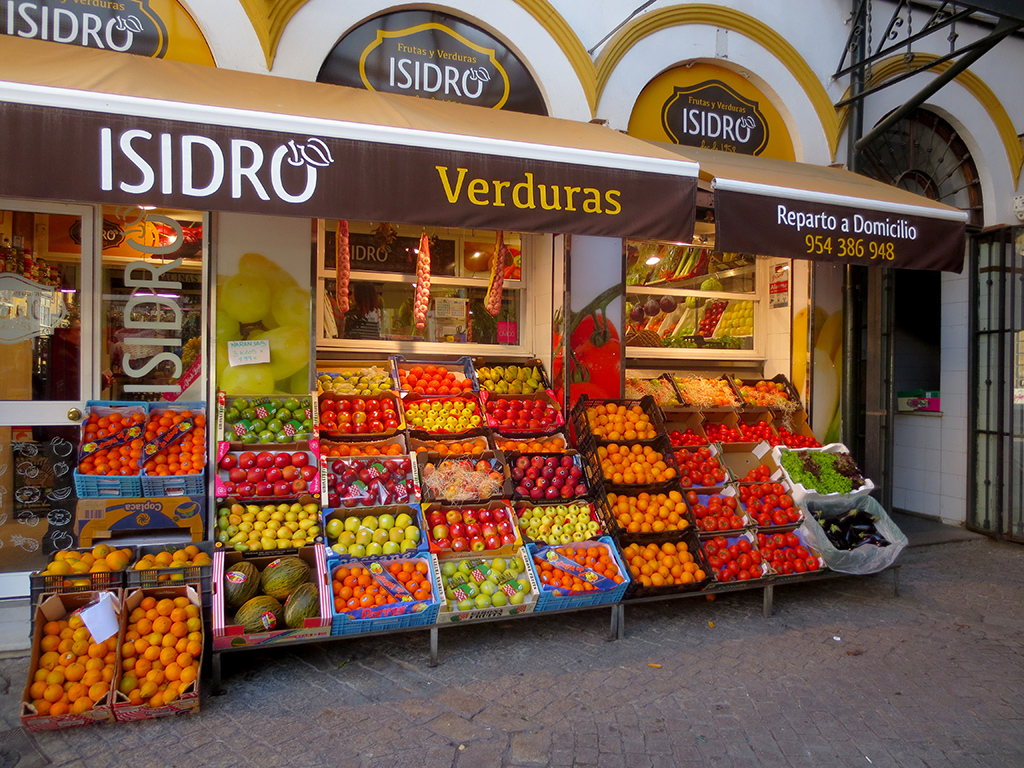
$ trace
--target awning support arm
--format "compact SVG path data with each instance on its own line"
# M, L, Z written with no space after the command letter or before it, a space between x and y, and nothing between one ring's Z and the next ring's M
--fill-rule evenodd
M858 140L855 145L856 151L861 151L864 147L899 121L915 110L929 98L985 54L1003 39L1024 26L1021 22L1001 19L991 34L983 40L983 44L965 54L944 72L938 75L913 97L891 113L874 127L871 131Z

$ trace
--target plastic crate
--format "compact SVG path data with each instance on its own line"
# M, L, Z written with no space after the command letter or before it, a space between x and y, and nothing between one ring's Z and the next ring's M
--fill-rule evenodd
M514 511L506 500L495 500L490 502L476 503L442 504L437 503L426 505L424 509L424 523L429 551L438 556L439 560L479 557L514 556L522 546L523 542ZM514 536L514 540L491 549L477 550L465 549L457 550L450 548L441 547L432 534L434 525L431 519L438 525L445 525L450 527L454 524L461 524L467 527L472 524L477 524L482 528L484 524L479 522L478 515L485 510L490 513L501 512L512 528L508 536ZM453 523L447 520L449 511L456 511L460 513ZM469 545L470 538L467 530L462 537ZM455 538L449 533L449 539L454 543ZM492 521L496 527L500 521ZM439 513L444 519L436 518ZM472 517L467 520L467 512Z
M655 437L629 440L630 443L650 444L666 434L663 414L652 396L646 395L637 400L608 398L602 399L590 399L584 394L573 407L571 413L572 424L575 432L578 446L582 435L590 435L597 445L606 445L610 443L621 443L626 442L623 438L612 440L594 435L587 420L586 411L590 407L612 403L622 407L631 408L635 406L640 406L646 414L655 433Z
M726 497L731 496L737 500L737 516L741 518L743 524L739 527L722 530L708 530L702 527L701 518L697 517L695 510L691 509L695 520L699 536L703 539L721 535L730 536L735 536L744 532L755 524L746 511L745 505L735 493L735 488L731 486L723 491L714 491L714 489L705 489L712 492L706 492L696 491L698 496L698 503L706 507L712 496Z
M318 436L316 426L319 420L317 393L297 395L263 395L229 394L218 391L217 403L216 438L218 442L230 442L235 447L262 445L258 440L258 436L253 433L251 421L243 418L229 424L228 417L233 401L242 398L255 411L258 418L269 418L271 414L265 413L268 404L272 403L279 408L289 399L297 399L301 403L308 402L308 406L302 410L300 419L294 416L288 421L291 425L285 434L294 438L287 442L264 443L279 449L287 449L302 441L315 441ZM302 421L311 421L311 428L307 434L290 422L297 422L301 428Z
M649 543L669 541L674 542L682 541L688 533L697 530L694 516L688 505L685 513L681 517L688 523L685 527L657 532L630 532L619 523L606 493L601 492L598 502L607 530L620 542L645 544ZM660 493L678 492L685 498L685 489L675 483L668 483L654 491L646 491L642 490L630 491L615 489L611 491L619 495L634 496L642 492L655 496Z
M613 559L624 581L610 590L589 592L576 595L563 595L557 594L542 582L533 558L540 552L550 549L550 547L540 547L535 544L528 544L527 549L531 557L527 567L533 568L540 592L534 610L537 612L561 610L620 602L630 584L630 572L625 565L614 541L608 537L603 537L594 541L574 542L557 546L573 550L598 546L608 551Z
M493 360L488 358L474 357L472 361L477 382L481 391L495 391L484 385L479 372L481 368L492 368L499 367L506 368L510 366L527 367L531 369L536 368L539 374L540 390L552 389L551 383L542 361L538 358L532 358L525 360Z
M622 600L626 600L683 593L688 592L701 591L713 582L713 576L706 557L695 532L688 531L680 541L686 543L688 552L693 555L695 564L705 574L705 578L684 584L673 584L658 586L644 586L641 581L633 578L630 583ZM622 545L623 561L626 561L625 550L628 545Z
M151 475L143 468L140 475L142 483L142 493L147 496L200 496L206 494L205 460L204 467L199 472L188 475L179 475L167 476ZM167 413L179 413L187 410L206 418L206 404L202 402L189 402L176 401L165 403L153 403L149 404L147 420L154 414ZM144 458L147 462L152 456L159 455L163 449L180 441L174 439L161 446L158 439L144 446ZM206 439L203 443L204 461L206 457Z
M382 375L386 374L388 378L387 385L380 389L369 391L378 393L397 389L399 383L393 378L390 360L384 359L377 361L369 360L365 361L331 361L324 363L323 367L318 366L317 375L317 392L333 391L335 390L324 386L325 382L323 377L328 377L332 382L339 378L345 379L357 375L363 376L367 373ZM353 393L338 392L338 394L357 394ZM363 395L368 398L374 395Z
M126 588L130 590L178 586L185 584L197 585L200 589L204 609L210 610L212 590L211 585L213 564L212 559L215 548L214 543L209 540L191 545L186 544L175 548L182 549L186 546L196 546L199 551L207 554L212 561L206 565L190 565L182 567L162 567L136 571L135 566L144 555L168 551L170 547L163 545L149 545L139 546L134 559L126 572Z
M341 636L401 629L418 626L429 626L435 624L444 595L437 558L429 553L422 556L397 555L372 560L356 559L342 563L332 558L328 563L329 579L333 580L333 574L337 568L359 566L368 568L375 563L384 566L396 562L424 562L429 565L432 587L431 601L400 602L371 609L373 613L381 614L363 617L333 610L330 635ZM409 605L423 609L409 611Z
M868 478L864 477L864 483L861 487L846 494L834 493L823 494L813 489L809 489L793 480L783 465L782 457L785 452L796 452L849 453L849 449L841 443L831 443L820 448L800 449L790 449L780 446L775 447L772 451L772 457L781 468L786 481L792 490L791 494L795 502L806 507L806 502L815 501L826 501L838 499L852 499L862 496L870 495L876 485Z
M91 573L60 575L45 575L41 572L30 573L30 603L33 609L38 605L41 596L47 594L73 594L85 592L107 591L124 588L126 584L126 570ZM135 547L128 547L116 547L116 549L128 549L132 552L130 563L136 559ZM91 549L80 549L74 551L87 552Z
M141 476L127 476L85 475L75 470L74 475L76 494L79 498L107 498L112 497L137 498L143 496L142 481ZM199 495L206 492L202 490Z
M409 392L409 389L402 388L401 383L400 368L408 369L417 366L443 366L456 375L456 380L460 381L468 379L471 383L471 389L475 392L480 390L474 371L472 359L466 355L453 360L425 360L408 358L402 355L392 355L390 358L392 378L402 393Z

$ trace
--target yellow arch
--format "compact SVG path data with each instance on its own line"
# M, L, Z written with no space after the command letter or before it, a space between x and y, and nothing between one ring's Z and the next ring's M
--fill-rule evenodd
M597 90L596 68L584 46L565 18L546 0L516 0L519 6L529 13L551 36L572 66L584 91L592 116L596 110ZM272 69L277 47L287 24L298 10L310 0L240 0L261 43L267 62L268 69Z
M709 4L695 4L667 8L642 16L622 28L601 52L596 63L598 97L602 93L612 73L623 57L643 39L665 28L689 24L701 24L725 28L743 35L760 44L774 55L796 79L809 99L818 117L827 139L832 157L838 148L839 121L831 99L815 73L798 52L783 36L754 17L736 10Z
M956 81L969 91L982 106L996 127L1004 146L1015 186L1019 183L1020 176L1024 162L1024 152L1012 120L996 95L982 79L968 69L955 76ZM884 60L872 69L871 74L866 83L866 87L874 87L904 72L908 69L923 66L936 60L938 56L926 53L915 53L909 64L902 54ZM843 107L839 115L841 131L846 124L849 114L848 107ZM953 63L947 61L934 66L932 70L937 74L946 71ZM843 97L847 98L850 92L849 87Z

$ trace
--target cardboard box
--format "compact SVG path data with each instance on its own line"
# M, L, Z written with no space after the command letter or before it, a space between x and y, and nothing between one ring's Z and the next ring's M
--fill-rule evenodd
M405 429L404 413L397 391L386 391L372 397L357 395L344 395L331 392L324 392L319 394L317 399L320 422L318 428L321 437L326 436L333 440L341 440L352 439L364 441L369 440L377 440L394 436ZM337 413L338 403L351 403L356 400L377 400L383 406L385 402L389 403L396 414L397 426L389 428L385 427L382 431L357 433L342 431L338 424L323 423L325 411Z
M783 472L764 442L755 444L741 443L720 443L719 459L729 472L731 481L735 482L746 483L745 476L752 470L760 466L766 466L769 470L769 482L781 482L783 478Z
M290 447L286 446L254 445L237 447L234 443L220 442L217 446L217 466L214 476L214 495L218 498L224 498L236 495L234 484L229 481L229 470L220 468L220 461L230 454L237 460L242 453L252 453L256 455L267 453L275 456L280 453L291 454L304 453L306 457L306 466L311 466L316 470L306 481L306 489L281 497L273 495L247 497L252 503L273 502L281 498L289 498L293 495L308 494L319 497L321 476L318 463L319 451L319 442L315 440L297 442Z
M416 453L417 474L420 484L422 502L445 502L453 504L468 503L480 503L501 498L511 498L513 490L505 455L502 451L489 451L462 457L450 455L443 456L433 451ZM472 495L459 489L459 494L452 498L443 494L438 494L427 485L425 473L429 464L437 468L447 463L467 459L473 462L485 461L490 463L494 472L501 474L503 479L500 488L484 497Z
M540 434L557 432L565 427L565 419L559 403L551 390L540 390L531 394L498 394L482 390L480 396L483 407L486 423L489 428L499 430L505 435L526 434ZM544 408L550 407L555 410L555 423L549 425L545 428L519 428L515 426L502 424L493 414L495 403L500 400L518 401L532 410L538 404Z
M360 507L348 508L344 507L326 510L323 515L326 555L329 559L343 562L358 559L344 552L339 552L332 547L338 543L338 538L332 539L326 534L330 523L334 519L344 521L354 518L359 522L369 515L378 518L386 514L396 518L401 514L408 514L419 531L419 539L414 549L393 553L395 555L401 554L407 557L422 555L428 551L428 539L424 522L423 512L418 504L410 503L366 508ZM376 557L371 555L365 557Z
M467 611L459 611L456 605L445 600L438 614L437 623L441 624L498 618L505 616L514 616L534 612L539 595L539 588L529 561L530 555L527 548L523 547L515 554L522 559L525 567L523 574L520 578L525 577L529 581L530 589L522 604L516 605L509 604L499 608L476 609ZM485 561L494 560L492 556L478 559Z
M50 621L57 621L97 600L103 592L85 592L69 594L45 595L41 598L34 615L34 627L31 645L32 651L28 677L23 693L20 717L22 725L29 731L47 731L98 723L115 721L110 692L87 712L56 715L40 715L31 703L33 699L30 692L42 652L40 648L44 625ZM122 592L118 589L109 591L114 597L116 608L120 608ZM114 672L114 680L120 680L120 662L119 657Z
M115 720L121 722L150 719L182 714L198 713L200 705L200 682L203 660L206 650L204 641L203 652L197 660L199 664L199 675L182 690L176 700L158 707L151 707L147 703L134 704L129 701L128 697L117 689L123 674L123 668L120 662L116 680L118 685L113 686L113 708ZM199 617L202 622L203 611L199 594L193 586L184 586L147 588L126 591L123 601L122 617L119 638L119 645L123 645L123 639L128 626L128 618L133 610L139 606L145 597L150 596L160 600L186 596L190 603L199 608ZM205 631L205 627L199 631Z
M897 393L898 411L904 412L923 411L937 412L941 410L940 403L940 391L916 390L902 391Z
M92 547L95 539L106 540L118 535L133 535L165 531L187 530L193 542L203 541L203 523L206 513L206 498L202 496L191 497L175 497L79 499L76 511L76 530L81 547Z
M514 556L523 545L514 510L506 500L495 500L488 503L453 503L449 504L433 503L424 506L423 514L425 538L430 552L436 555L440 560L488 557L505 557ZM431 534L433 526L428 521L435 511L445 516L449 510L488 510L492 513L496 510L502 510L511 526L515 541L490 550L466 550L456 551L450 548L441 548ZM441 524L448 525L447 521Z
M324 547L320 544L299 548L296 555L310 564L310 582L318 585L321 617L305 620L303 627L296 629L282 628L260 633L246 634L241 626L233 623L233 613L226 607L222 585L225 572L233 565L243 559L249 560L259 571L278 557L274 556L254 557L243 557L241 552L218 550L214 553L213 590L213 649L222 649L247 646L307 642L329 636L331 632L332 606L331 591Z

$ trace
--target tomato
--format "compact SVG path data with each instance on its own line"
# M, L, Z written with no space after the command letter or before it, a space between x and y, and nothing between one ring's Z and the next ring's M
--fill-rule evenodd
M785 535L785 544L788 546L795 547L800 545L800 539L795 533L791 532Z
M806 567L811 571L815 571L819 569L820 565L817 558L809 557L805 561Z
M752 546L750 541L745 538L741 538L737 543L738 551L741 553L748 553L752 550Z
M742 570L747 570L751 566L752 562L750 555L746 553L742 553L737 559L737 563Z

